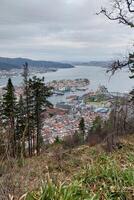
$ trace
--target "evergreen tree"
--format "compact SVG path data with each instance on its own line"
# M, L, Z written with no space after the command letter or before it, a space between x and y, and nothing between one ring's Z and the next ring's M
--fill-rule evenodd
M85 131L85 122L83 116L80 121L79 126L80 131L84 133Z
M44 83L44 78L37 78L35 75L33 78L29 80L29 84L31 92L32 92L32 96L34 104L34 117L36 133L36 150L38 155L40 152L41 143L42 139L41 131L42 127L42 117L41 115L43 111L44 111L46 107L51 106L53 105L46 99L51 95L51 91Z
M24 101L22 96L21 94L17 105L17 115L16 130L17 145L17 149L18 157L21 153L21 151L24 156L25 154L25 137L24 133L26 125L26 119L25 112Z
M79 126L80 134L82 134L82 139L84 142L85 138L85 122L83 116L80 121Z
M16 109L16 98L14 92L14 87L10 78L8 80L7 87L4 89L6 90L4 95L3 96L3 105L2 103L3 111L3 120L6 130L8 133L8 142L10 154L15 157L16 151L16 138L15 125Z
M32 129L33 131L32 124L32 115L31 110L32 104L31 91L29 85L29 73L28 64L27 62L23 65L24 69L23 73L24 83L24 95L23 93L24 99L25 114L26 118L26 126L27 128L26 133L28 140L28 152L29 156L32 156Z
M33 78L29 78L29 76L28 63L25 63L24 66L24 70L23 74L24 80L24 102L25 114L26 122L25 127L27 127L26 136L27 134L28 144L28 148L29 156L33 156L32 155L35 149L36 149L37 154L39 154L42 140L41 130L42 128L42 117L41 115L43 111L44 111L46 106L50 106L51 105L49 101L47 99L51 94L50 88L47 87L44 83L44 78L37 78L35 75Z
M100 116L97 116L93 122L91 129L91 133L100 133L101 131L103 122Z
M5 154L6 147L6 143L5 142L6 138L4 134L3 127L3 122L2 124L3 121L2 116L3 118L2 113L3 111L2 100L0 97L0 154L1 156L4 152Z

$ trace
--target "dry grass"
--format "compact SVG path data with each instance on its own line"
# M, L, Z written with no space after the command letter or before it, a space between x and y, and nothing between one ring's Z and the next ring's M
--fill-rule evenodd
M125 169L134 168L134 136L130 136L126 138L122 138L122 144L123 148L117 151L107 155L104 151L102 147L98 145L94 147L89 147L88 145L84 145L70 150L64 150L60 144L54 145L47 150L39 156L26 159L23 164L19 161L15 161L11 164L4 163L0 166L1 174L0 180L0 184L3 188L0 195L5 195L5 200L8 193L9 194L14 195L15 199L19 199L20 196L28 192L38 190L43 185L41 184L47 180L48 174L55 184L58 180L58 182L65 182L70 185L72 180L79 175L80 178L86 166L91 166L95 168L97 165L96 172L97 177L97 171L99 167L97 163L107 164L111 160L116 162L116 165L125 170ZM84 172L88 172L88 168L84 171ZM4 166L9 166L5 169ZM94 179L97 181L99 179ZM99 175L99 170L98 173Z

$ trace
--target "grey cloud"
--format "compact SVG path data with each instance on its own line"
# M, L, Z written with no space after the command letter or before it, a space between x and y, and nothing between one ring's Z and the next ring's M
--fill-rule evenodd
M5 0L0 0L0 44L0 56L14 56L12 57L21 56L39 59L64 60L77 60L84 59L86 60L94 58L104 59L105 56L108 60L111 56L125 53L125 48L129 48L133 38L132 30L128 28L106 20L104 16L96 16L95 14L106 0L53 0L11 0L13 1Z

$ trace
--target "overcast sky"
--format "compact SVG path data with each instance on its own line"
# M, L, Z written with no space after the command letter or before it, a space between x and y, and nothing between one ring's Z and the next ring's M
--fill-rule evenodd
M109 21L103 16L97 16L96 13L103 4L107 5L108 0L0 0L0 56L11 57L26 57L34 59L69 61L75 61L104 60L116 58L127 54L131 47L133 42L133 30L125 26Z

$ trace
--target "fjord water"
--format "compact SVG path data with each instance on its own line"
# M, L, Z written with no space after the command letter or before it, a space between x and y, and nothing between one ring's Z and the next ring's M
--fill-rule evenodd
M77 66L73 68L63 69L59 69L58 71L54 72L45 73L41 73L35 74L39 77L45 76L45 81L48 82L53 80L72 79L83 78L87 78L90 80L90 84L89 89L95 90L97 89L99 85L105 85L108 89L109 91L114 92L127 92L131 90L134 84L134 81L131 79L129 77L128 69L121 70L115 73L115 75L110 78L110 74L107 74L106 72L106 68L91 66ZM22 83L22 77L20 76L16 77L12 77L12 78L14 85L21 85ZM6 85L7 81L7 78L0 78L0 86Z
M133 80L129 78L130 73L129 75L128 69L121 70L115 73L114 76L111 76L111 74L106 73L106 68L90 66L76 66L75 68L69 69L61 69L54 73L47 73L45 77L46 77L46 81L66 79L86 78L87 78L90 80L90 84L87 91L84 92L80 91L75 92L76 95L81 96L89 91L93 90L93 91L97 89L99 85L105 85L108 89L108 91L113 92L120 92L122 93L129 92L132 88L134 84L134 82ZM75 94L71 92L69 93L67 93L63 96L51 96L49 100L54 104L61 101L66 101L66 97Z

